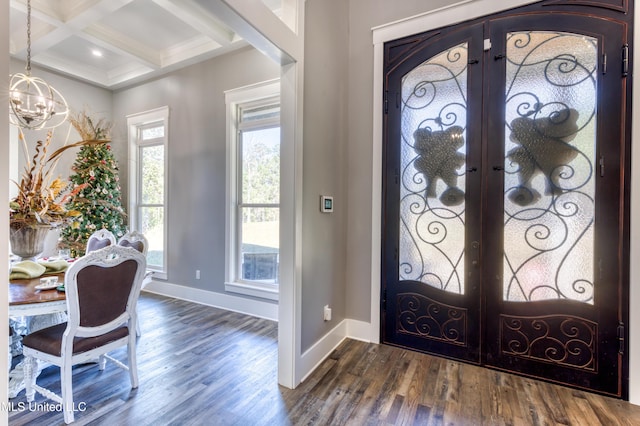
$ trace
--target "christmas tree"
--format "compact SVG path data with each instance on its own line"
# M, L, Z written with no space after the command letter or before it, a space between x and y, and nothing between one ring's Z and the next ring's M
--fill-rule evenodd
M109 136L110 124L101 119L96 123L85 113L81 113L76 116L71 116L70 121L84 140L94 142L87 145L82 146L72 167L72 174L69 178L74 188L79 190L74 198L69 202L68 207L81 213L71 225L62 230L59 248L69 248L73 257L84 256L87 241L91 234L100 229L104 228L110 231L119 239L126 231L124 223L124 213L121 202L121 188L119 182L118 167L109 144L110 140Z

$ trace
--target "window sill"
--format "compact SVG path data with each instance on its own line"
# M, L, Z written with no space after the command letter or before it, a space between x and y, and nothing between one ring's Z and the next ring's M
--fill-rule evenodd
M164 271L156 270L148 268L147 270L150 272L151 272L151 278L153 279L157 279L166 280L167 278L167 273Z
M225 291L229 292L236 293L269 300L278 301L279 297L278 285L276 284L243 283L237 282L225 282Z

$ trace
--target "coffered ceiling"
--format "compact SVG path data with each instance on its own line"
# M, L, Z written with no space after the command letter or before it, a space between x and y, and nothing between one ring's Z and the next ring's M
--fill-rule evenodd
M32 0L31 47L31 63L108 89L117 89L220 55L247 45L215 12L207 0ZM12 56L25 60L27 56L27 0L10 0L10 51ZM278 17L281 13L281 0L261 0Z

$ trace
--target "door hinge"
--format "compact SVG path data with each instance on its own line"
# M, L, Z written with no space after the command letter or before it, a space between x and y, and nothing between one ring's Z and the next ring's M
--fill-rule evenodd
M399 170L397 168L393 171L395 172L394 174L395 184L398 184L399 182Z
M625 337L624 333L625 331L624 324L623 322L619 322L619 324L617 328L617 334L619 345L619 354L623 354L624 352L624 343Z
M387 296L387 292L386 287L383 291L382 302L383 306L383 310L385 310L386 312Z
M622 76L625 77L628 75L629 71L629 48L628 44L626 44L622 46Z
M603 53L602 58L602 74L605 75L607 71L607 57L606 53Z
M601 155L599 162L600 172L600 176L603 177L604 177L605 171L604 157L602 156Z
M384 94L384 114L388 114L388 91L385 91Z

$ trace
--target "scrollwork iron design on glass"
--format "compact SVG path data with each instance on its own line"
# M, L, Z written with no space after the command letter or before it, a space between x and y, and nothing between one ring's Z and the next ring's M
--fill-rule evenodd
M397 311L396 332L426 339L439 341L461 346L467 346L467 310L464 308L446 305L416 293L399 293L397 297L398 307Z
M500 324L500 330L501 352L506 355L535 360L593 372L597 372L597 364L596 349L598 328L596 323L583 318L560 315L554 315L535 317L525 317L501 315Z
M520 302L553 299L570 299L592 304L594 291L593 266L593 230L595 207L595 186L593 175L595 152L597 85L597 40L591 37L564 32L517 32L508 34L507 41L504 186L505 190L504 237L504 300Z
M404 76L402 82L401 129L400 218L399 279L418 281L442 290L459 294L464 294L464 218L466 146L465 142L467 98L467 44L463 43L440 53L419 65Z

